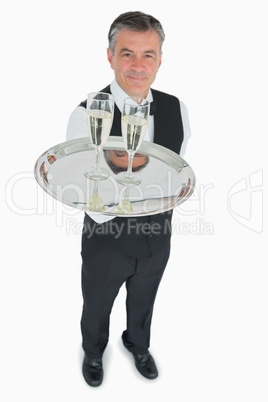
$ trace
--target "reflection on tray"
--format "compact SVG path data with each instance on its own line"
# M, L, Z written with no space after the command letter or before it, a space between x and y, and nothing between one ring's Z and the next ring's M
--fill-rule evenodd
M104 157L108 165L112 171L113 173L117 174L123 171L126 171L128 167L128 154L126 151L118 149L117 151L116 149L112 150L111 149L105 150L104 148L103 153ZM145 168L146 166L149 162L149 156L141 153L135 153L133 160L132 169L133 172L137 172Z
M99 212L103 212L105 211L105 207L103 202L101 198L99 196L98 189L98 185L99 181L95 180L94 183L94 188L93 193L89 200L87 204L87 209L92 211Z
M117 174L128 169L128 155L123 146L122 137L111 137L101 152L101 163L105 165L110 174L108 178L99 182L85 177L84 172L95 161L95 152L88 139L82 139L69 141L57 145L42 154L36 162L34 171L36 180L43 190L62 203L75 208L113 216L142 216L164 212L174 208L186 200L193 192L195 185L195 175L191 168L185 160L173 152L156 144L143 142L138 153L135 154L133 162L133 172L139 172L142 182L138 185L129 187L116 182Z
M47 171L45 169L45 162L43 162L40 167L40 175L47 184L48 184L47 173Z
M106 205L106 209L103 202L99 195L98 182L95 182L94 187L93 193L89 201L86 206L87 210L95 212L103 212L107 211L111 214L124 215L131 215L134 211L134 205L137 211L139 206L141 207L139 211L140 213L145 212L145 208L154 211L154 208L150 208L148 204L155 204L159 210L164 209L165 205L169 204L171 207L175 207L178 203L179 200L185 198L188 194L192 187L192 184L189 178L187 184L183 185L180 192L176 195L172 195L161 197L155 197L136 199L137 197L131 199L130 194L131 187L126 187L122 194L121 200L117 203L113 203ZM84 202L79 204L85 204Z
M104 159L114 174L117 174L124 171L127 171L128 165L128 155L127 151L122 150L118 149L110 149L106 150L103 150ZM91 211L98 212L105 212L105 207L103 202L99 195L98 185L98 181L96 179L94 185L93 193L89 200L87 204L87 209ZM133 212L133 209L129 197L130 188L131 187L127 186L124 192L122 199L116 207L114 211L117 214L129 214ZM135 153L133 160L132 169L134 173L141 170L146 167L149 162L149 156L141 153Z
M130 188L128 185L125 190L122 201L119 203L115 209L115 213L120 214L130 214L133 212L133 208L129 199L129 194Z

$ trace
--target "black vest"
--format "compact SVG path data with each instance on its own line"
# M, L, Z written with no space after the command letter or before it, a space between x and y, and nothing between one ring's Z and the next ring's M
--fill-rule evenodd
M117 249L121 253L135 257L144 257L156 252L166 247L170 243L172 210L164 213L136 218L132 217L117 217L112 220L102 224L97 224L85 213L85 221L84 232L90 234L90 241L88 245L101 250L107 244ZM155 113L154 114L154 142L167 148L179 154L184 136L179 100L175 97L152 89ZM121 136L121 113L115 104L113 124L110 135L117 136ZM109 86L100 92L111 93ZM79 105L86 108L86 100Z

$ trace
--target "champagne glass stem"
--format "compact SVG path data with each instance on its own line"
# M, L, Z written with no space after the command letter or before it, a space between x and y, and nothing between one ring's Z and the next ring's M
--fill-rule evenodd
M94 180L94 184L93 195L91 196L96 197L98 196L98 185L99 181L98 180Z
M127 186L125 190L124 197L124 199L129 200L129 198L130 186Z
M96 158L95 169L93 170L98 171L99 171L100 161L100 151L99 147L96 147Z
M132 166L134 155L134 153L133 152L129 152L128 155L129 155L128 162L128 169L126 174L126 178L127 177L131 178L133 176L132 171Z

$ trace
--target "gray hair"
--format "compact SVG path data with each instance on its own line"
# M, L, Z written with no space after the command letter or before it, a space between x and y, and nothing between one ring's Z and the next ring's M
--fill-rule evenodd
M160 47L160 51L162 50L162 46L165 38L165 34L161 24L157 19L150 15L148 15L142 12L137 11L135 12L127 12L118 16L112 24L109 31L108 36L109 44L109 48L113 56L115 47L118 34L121 29L129 30L139 32L155 31L159 34Z

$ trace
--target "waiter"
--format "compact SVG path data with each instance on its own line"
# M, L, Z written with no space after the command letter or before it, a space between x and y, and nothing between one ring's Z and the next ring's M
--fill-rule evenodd
M136 367L143 376L149 379L154 379L159 375L154 359L149 351L150 341L150 330L154 303L158 287L170 255L170 243L172 210L161 214L136 218L130 217L114 217L85 214L82 242L82 277L83 309L81 321L82 345L85 353L82 370L85 381L92 386L99 386L103 379L102 357L109 339L109 323L112 306L121 286L125 283L127 292L126 306L127 316L126 328L122 335L123 344L133 355ZM160 144L179 154L183 153L190 133L186 107L177 98L150 88L162 63L162 47L165 37L163 29L159 21L153 17L140 12L128 12L119 16L112 24L108 35L109 43L107 54L110 65L114 72L115 78L112 83L100 91L113 94L115 102L114 118L111 135L121 136L121 115L124 99L133 96L145 98L151 103L151 114L144 140ZM67 130L67 140L89 136L86 115L86 102L84 101L71 114Z

